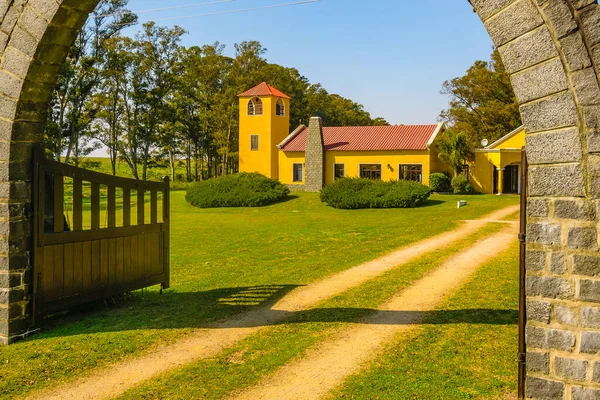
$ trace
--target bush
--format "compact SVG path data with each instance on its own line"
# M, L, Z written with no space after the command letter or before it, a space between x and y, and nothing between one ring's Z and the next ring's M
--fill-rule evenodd
M446 174L440 173L432 173L430 176L430 188L432 192L448 192L451 188L450 184L450 180Z
M385 208L413 208L423 205L429 197L431 192L429 188L421 183L409 181L403 181L387 182L365 179L346 178L338 180L333 184L326 187L321 191L321 200L333 208L346 209Z
M276 180L270 179L258 173L241 173L234 175L230 175L201 182L192 184L188 190L186 195L186 199L191 205L202 208L231 207L256 207L268 205L282 200L287 197L290 191L287 187Z
M478 193L472 185L473 184L469 183L465 186L465 190L467 194L478 194Z
M462 175L458 175L452 179L451 184L455 194L466 194L468 193L467 189L467 185L469 185L469 183L466 177Z

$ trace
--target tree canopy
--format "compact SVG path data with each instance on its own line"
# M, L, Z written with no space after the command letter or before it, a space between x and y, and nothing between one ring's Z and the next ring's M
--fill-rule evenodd
M238 94L264 81L276 87L291 97L293 102L290 113L290 131L301 123L307 123L312 116L320 116L327 126L367 125L387 125L383 118L372 118L362 105L336 94L331 94L318 83L312 83L296 69L270 63L266 58L267 50L257 40L235 44L233 56L225 55L226 46L218 42L211 45L184 47L180 42L186 33L181 27L167 28L151 23L145 23L133 38L121 34L122 29L137 22L137 17L126 8L128 0L102 0L75 43L61 72L50 109L45 135L46 149L58 160L78 164L80 159L101 145L108 149L114 173L119 159L129 165L133 178L146 179L148 166L153 163L170 164L173 177L176 163L185 162L188 181L236 172L238 161Z

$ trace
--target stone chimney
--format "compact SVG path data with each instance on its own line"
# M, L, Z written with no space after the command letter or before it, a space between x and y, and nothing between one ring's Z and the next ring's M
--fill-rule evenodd
M322 122L321 117L311 117L309 125L307 142L305 152L305 167L306 171L305 188L306 192L318 192L324 187L324 159L325 155L323 135Z

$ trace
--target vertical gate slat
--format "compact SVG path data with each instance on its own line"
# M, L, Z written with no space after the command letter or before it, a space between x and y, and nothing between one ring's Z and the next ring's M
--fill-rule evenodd
M140 278L146 276L147 273L145 261L145 242L144 235L140 235L142 236L137 236L137 241L138 245L137 249L138 251L137 255L138 267L138 275Z
M71 296L74 292L74 243L64 244L64 251L63 260L64 264L63 277L63 296Z
M45 296L49 297L53 291L54 273L54 249L52 246L48 246L43 249L44 255L42 274L42 290Z
M112 186L108 186L107 195L108 196L107 203L108 228L112 228L116 227L116 187Z
M54 247L54 263L53 270L54 268L53 291L53 297L58 298L62 297L64 290L64 245L58 245Z
M116 272L116 278L119 283L126 283L126 280L124 274L124 238L122 237L116 239L115 244L116 260L115 264Z
M83 288L84 273L83 270L84 266L83 259L83 242L74 243L73 254L74 252L73 261L73 292L76 294L82 293Z
M108 285L109 283L109 241L105 239L100 241L100 264L101 270L100 279L101 285Z
M131 225L131 208L130 189L128 188L124 188L123 191L123 227L127 227Z
M81 231L83 228L83 184L82 180L78 179L74 179L73 182L73 231Z
M138 189L137 194L137 224L140 225L144 225L145 223L145 205L144 190L142 189Z
M116 254L116 239L108 239L108 259L107 263L108 267L108 281L109 285L113 285L121 283L117 276L116 259L117 259Z
M93 241L91 244L91 287L94 288L99 286L101 282L100 265L100 241Z
M129 283L134 282L134 275L131 269L131 237L125 237L123 240L123 258L124 280Z
M158 199L157 192L153 190L152 192L151 190L151 224L155 224L157 223L158 213Z
M54 222L53 220L54 230L53 228L54 233L59 233L63 232L65 227L64 214L63 203L64 205L64 177L58 174L54 174Z
M139 273L138 256L137 258L138 250L137 252L138 245L137 236L133 236L130 238L131 244L131 250L130 254L131 266L130 265L132 278L133 281L137 281L140 277Z
M93 275L92 268L92 242L83 242L82 259L83 259L82 266L83 290L87 291L92 288Z
M100 186L98 183L92 182L91 187L91 229L96 230L100 229Z

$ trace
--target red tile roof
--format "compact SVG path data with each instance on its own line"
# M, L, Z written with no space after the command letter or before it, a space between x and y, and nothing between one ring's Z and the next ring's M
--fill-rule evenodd
M290 99L290 97L285 94L277 89L271 86L265 82L263 82L253 88L238 95L238 97L244 97L267 96L274 96L282 98Z
M410 150L426 150L429 142L438 130L439 125L418 125L384 126L338 127L323 127L324 142L326 150L331 151L387 151ZM301 127L283 142L280 148L287 152L301 152L305 151L308 133L308 127Z

